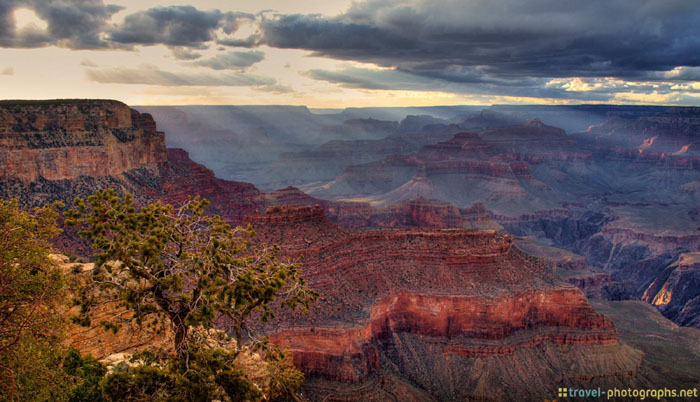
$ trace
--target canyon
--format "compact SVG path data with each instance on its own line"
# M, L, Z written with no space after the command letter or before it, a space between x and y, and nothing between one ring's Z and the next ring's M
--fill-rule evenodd
M211 201L208 212L218 214L233 225L252 224L260 242L280 244L284 258L301 261L303 277L322 296L307 315L285 312L259 329L292 353L295 365L308 375L302 391L313 400L543 400L551 397L558 386L625 386L652 387L664 379L650 367L641 346L622 338L613 320L597 311L587 299L641 299L681 326L700 327L698 192L697 110L632 109L561 109L559 114L577 116L575 132L547 125L531 113L557 117L556 110L494 108L484 111L444 108L410 116L404 110L349 110L337 115L319 116L304 108L145 108L132 109L120 102L102 100L0 101L0 198L18 198L26 208L88 195L98 189L112 187L120 194L132 192L139 203L158 201L178 204L197 194ZM177 143L193 150L194 159L217 158L217 172L253 173L251 181L264 183L265 191L250 183L219 178L214 171L192 160L186 149L166 148L171 129L176 131ZM223 145L270 153L232 166ZM56 246L67 253L90 253L68 229ZM112 348L130 348L119 339L87 347L107 356ZM669 365L666 372L672 380L687 378ZM287 126L278 122L286 115L294 116ZM159 115L158 127L148 109ZM582 128L584 119L596 123Z
M618 341L617 332L611 321L591 308L581 290L556 278L552 264L546 260L529 256L513 246L513 237L486 230L418 228L357 230L345 228L331 222L320 206L279 206L251 219L262 241L280 244L286 256L300 261L309 284L322 295L309 315L287 315L268 329L272 340L293 352L295 364L312 377L304 387L310 395L322 396L329 381L339 383L330 395L330 400L363 400L381 397L376 392L393 392L390 388L402 383L407 397L425 400L457 400L475 398L493 398L474 376L493 379L501 375L499 368L509 366L529 382L551 383L598 377L610 380L634 375L641 362L641 354ZM544 368L533 370L529 365L539 361L552 369L563 361L576 362L576 366L555 374ZM503 380L501 392L518 392L516 380ZM529 389L521 394L531 398L548 396L551 391ZM579 361L588 349L600 354L600 360ZM481 359L487 359L493 367L481 369L478 376L472 371ZM521 361L522 353L530 356Z

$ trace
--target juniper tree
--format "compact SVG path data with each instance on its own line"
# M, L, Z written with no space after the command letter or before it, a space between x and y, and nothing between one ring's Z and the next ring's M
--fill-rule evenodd
M49 258L52 249L51 241L60 231L56 225L57 214L55 206L49 206L29 212L20 210L18 201L0 201L0 400L39 400L49 398L52 393L68 393L70 378L60 369L63 351L59 344L63 335L64 326L61 311L64 301L64 280L60 270Z
M111 188L89 196L86 201L78 198L66 215L68 224L81 226L80 236L92 242L95 253L95 267L91 279L76 302L81 305L81 315L78 320L86 323L94 306L101 301L119 301L127 313L117 315L102 324L115 330L126 324L139 326L168 324L174 333L173 349L177 356L186 358L192 345L198 342L194 328L210 329L217 326L234 336L236 341L235 354L239 353L250 339L255 339L250 321L265 322L274 315L274 307L307 309L317 295L305 284L296 262L282 262L278 257L279 247L262 244L253 245L252 240L255 235L253 228L232 227L217 216L204 214L209 201L197 197L177 207L157 202L137 208L131 194L119 198Z

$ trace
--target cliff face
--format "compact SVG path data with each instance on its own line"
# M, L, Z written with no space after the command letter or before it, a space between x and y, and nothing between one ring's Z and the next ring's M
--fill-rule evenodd
M547 372L523 367L520 355L534 353L527 365L539 359L546 361L574 358L559 351L553 345L566 345L582 353L586 350L607 350L605 361L596 360L585 369L569 370L564 375L574 379L597 374L609 379L633 373L642 356L625 349L617 343L617 333L611 322L591 308L582 292L573 286L554 279L553 267L543 260L529 256L513 248L513 238L491 231L427 228L352 230L334 224L325 217L323 208L277 206L251 219L263 241L280 244L288 257L301 259L303 273L308 283L322 295L309 315L283 314L278 322L265 328L272 340L293 351L295 364L311 377L306 388L312 396L322 398L324 388L332 387L334 396L346 391L358 400L371 399L374 392L388 392L392 384L408 382L418 388L404 390L406 398L426 399L425 394L438 400L475 397L482 395L465 381L479 358L495 359L496 365L481 374L496 377L497 365L513 365L522 371L519 380L505 386L514 388L537 378L552 385L554 381ZM412 356L420 356L419 362L406 363ZM418 366L429 371L409 374ZM429 367L440 372L438 380ZM539 355L545 350L553 356Z
M210 201L209 212L221 215L224 219L233 224L242 224L248 216L256 214L264 209L264 202L263 195L253 184L248 183L224 180L217 178L211 170L191 160L187 152L181 149L167 149L168 163L159 165L159 175L161 179L162 186L156 196L166 202L178 205L186 201L188 197L198 195Z
M81 176L100 177L115 176L134 169L140 169L166 161L164 133L156 131L156 124L149 114L141 114L116 101L58 101L54 103L0 103L0 163L4 167L0 173L0 180L11 180L26 183L34 182L41 178L52 181L77 179Z
M84 197L99 189L111 187L118 192L132 192L141 203L159 199L172 203L181 203L189 196L200 195L211 200L210 211L221 215L233 223L241 223L245 216L258 213L264 204L261 193L250 184L217 179L212 171L190 160L186 151L174 149L166 150L164 133L157 131L156 124L149 114L142 114L117 101L81 100L59 100L34 102L0 102L0 196L4 198L18 198L26 206L40 205L55 200L60 200L70 204L75 196Z
M645 291L642 299L656 306L665 316L682 325L700 328L700 252L680 254L678 259L667 267L663 272Z

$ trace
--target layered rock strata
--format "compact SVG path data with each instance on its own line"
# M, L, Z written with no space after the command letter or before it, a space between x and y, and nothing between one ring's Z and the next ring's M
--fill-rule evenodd
M322 295L309 315L284 314L280 322L266 328L272 339L293 352L295 364L313 379L308 386L312 395L320 395L320 389L335 382L335 392L360 384L372 383L386 374L398 382L408 381L420 389L410 393L414 398L424 392L436 399L470 397L480 394L476 389L448 390L444 384L432 389L425 373L415 378L406 377L401 368L412 352L422 356L420 365L453 371L452 375L468 375L466 368L482 357L518 365L518 356L528 349L537 351L533 359L548 359L539 352L546 349L558 359L563 352L556 345L565 345L576 350L608 348L606 362L600 361L577 373L571 372L571 378L597 375L610 378L633 373L642 356L619 345L615 328L609 320L592 309L581 291L574 286L555 280L553 266L542 259L529 256L514 248L512 237L494 232L459 229L394 229L352 230L330 223L321 207L293 207L279 206L251 219L261 239L267 242L280 244L288 257L301 260L303 273L309 284ZM541 372L520 379L526 387L527 380L542 375L554 384L554 379ZM354 396L360 400L369 396L363 393Z
M232 223L242 223L244 217L265 210L262 195L252 184L222 180L215 177L212 171L192 161L183 149L166 149L164 135L149 114L142 114L117 101L97 100L59 100L55 101L4 101L0 105L0 198L18 198L23 205L29 207L57 200L70 204L75 197L84 197L99 189L111 187L120 193L131 192L139 202L161 200L172 203L180 203L195 194L211 200L210 212L220 214Z
M82 176L98 177L113 176L167 161L164 134L156 130L156 124L150 115L138 113L122 103L111 101L57 101L52 103L0 103L0 165L4 166L0 173L0 180L30 183L42 178L51 181L76 179Z

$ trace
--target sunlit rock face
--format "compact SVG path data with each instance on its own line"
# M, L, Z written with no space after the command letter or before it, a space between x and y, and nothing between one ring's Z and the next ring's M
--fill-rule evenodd
M605 357L585 367L567 368L562 375L574 379L599 375L610 380L634 373L641 359L640 353L618 343L616 330L608 318L593 311L580 289L555 279L553 266L544 260L532 257L514 248L512 236L495 232L462 229L413 228L358 230L344 228L329 221L321 206L305 207L278 206L250 219L262 241L280 244L286 256L300 260L309 285L322 295L309 315L284 313L275 324L263 328L273 340L292 351L296 365L310 376L306 390L315 398L322 399L324 386L335 396L347 391L353 400L373 399L372 392L390 391L392 384L408 382L414 385L404 390L408 397L420 400L465 398L480 396L478 386L469 379L481 358L493 366L483 369L482 375L497 378L499 367L513 365L524 372L505 387L525 387L532 393L531 383L555 383L549 368L528 371L527 365L558 366L563 361L574 362L588 352ZM464 389L447 384L451 381L463 382Z
M134 169L148 168L166 161L164 133L156 131L156 125L150 115L138 113L122 103L114 101L60 101L53 103L0 103L0 162L3 166L0 176L0 180L12 180L30 184L41 178L52 181L77 179L82 176L101 177L118 175Z
M700 328L700 252L681 254L676 261L669 265L663 272L646 290L642 299L654 305L667 317L682 325Z
M98 189L110 187L121 193L130 192L141 202L159 199L169 202L179 203L194 195L200 195L212 201L211 211L220 214L233 223L241 223L244 216L257 213L265 206L261 193L251 184L216 179L212 171L192 161L184 150L166 149L164 133L157 131L156 124L149 114L137 112L121 102L104 100L58 100L54 101L24 101L0 103L0 195L4 198L18 198L26 206L40 205L57 199L70 203L77 196L85 197Z

